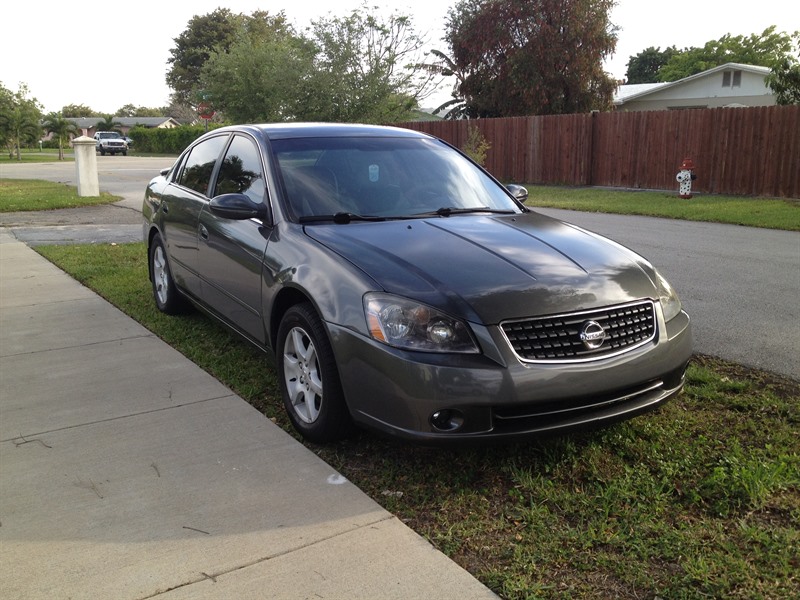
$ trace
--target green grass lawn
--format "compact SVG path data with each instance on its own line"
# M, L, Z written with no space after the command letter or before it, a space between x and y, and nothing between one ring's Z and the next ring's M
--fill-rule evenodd
M548 207L582 211L653 216L687 220L715 222L749 226L800 231L800 200L771 199L716 195L696 195L690 200L680 199L676 193L645 191L633 191L599 188L583 188L528 185L529 197L527 205L533 207Z
M23 149L20 154L20 160L18 161L15 153L11 157L6 150L0 153L0 164L5 163L21 163L44 162L58 162L58 148L45 148L41 151L38 149ZM64 161L74 161L74 154L72 148L64 148Z
M78 207L112 203L121 198L102 191L100 196L92 197L79 197L75 187L60 183L41 180L7 179L2 178L0 182L0 212L35 211Z
M340 444L309 447L337 470L500 595L507 599L558 598L800 598L800 383L706 357L693 358L685 392L659 411L602 430L510 445L456 449L417 447L364 432ZM200 313L168 318L156 310L149 285L144 243L116 245L42 246L39 252L171 344L293 435L278 395L274 370L263 355Z

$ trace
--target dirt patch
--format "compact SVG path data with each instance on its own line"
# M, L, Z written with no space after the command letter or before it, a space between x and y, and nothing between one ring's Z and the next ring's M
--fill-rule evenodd
M711 368L723 375L741 380L752 382L762 389L770 389L779 399L798 401L800 397L800 381L767 371L752 368L709 356L696 354L692 358L697 364Z
M33 211L0 213L0 227L34 226L94 225L129 224L141 224L142 218L140 211L117 204L107 204L78 208L62 209L42 211Z

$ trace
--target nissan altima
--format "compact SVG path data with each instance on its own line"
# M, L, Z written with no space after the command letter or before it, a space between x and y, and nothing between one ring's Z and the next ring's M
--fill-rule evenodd
M510 439L556 433L619 421L656 408L680 392L691 351L690 321L671 285L647 260L615 242L525 207L526 188L502 184L451 145L425 134L399 128L343 124L272 124L224 127L205 134L147 186L143 203L144 231L155 304L164 313L176 314L193 304L262 349L276 365L284 406L295 428L311 442L329 442L343 437L359 426L420 442Z

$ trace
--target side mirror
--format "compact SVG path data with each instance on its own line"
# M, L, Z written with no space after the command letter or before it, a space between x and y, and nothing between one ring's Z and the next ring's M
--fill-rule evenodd
M519 201L523 204L528 198L528 190L523 186L515 184L509 184L505 186L508 191Z
M262 204L257 204L244 194L236 193L229 193L220 195L212 199L209 205L211 212L217 216L227 219L236 220L245 220L253 218L265 218L267 215L267 208Z

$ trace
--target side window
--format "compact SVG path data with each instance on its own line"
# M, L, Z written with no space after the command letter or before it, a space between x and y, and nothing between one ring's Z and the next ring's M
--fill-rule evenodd
M229 193L241 193L246 195L254 202L259 204L263 203L266 189L259 152L254 143L245 137L236 135L233 140L224 157L219 173L213 196Z
M205 195L208 191L208 187L215 164L227 140L227 136L217 136L200 143L193 148L188 156L178 179L177 183Z

